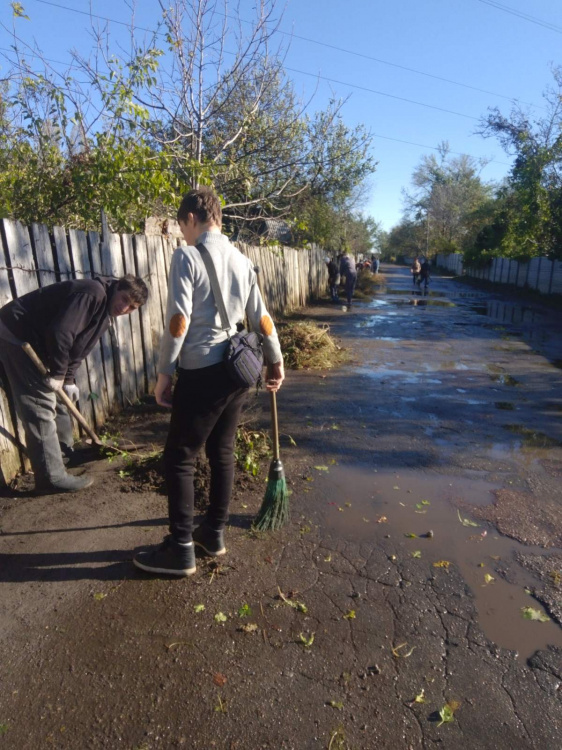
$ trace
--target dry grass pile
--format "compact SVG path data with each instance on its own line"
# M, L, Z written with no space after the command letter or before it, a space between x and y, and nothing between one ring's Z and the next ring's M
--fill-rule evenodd
M278 331L286 367L292 369L330 369L347 360L348 356L346 352L329 333L329 326L307 321L299 321L281 325Z
M363 270L358 273L357 284L355 289L354 296L359 299L364 299L371 298L375 293L377 287L382 286L386 284L386 280L384 275L380 273L378 275L367 270Z

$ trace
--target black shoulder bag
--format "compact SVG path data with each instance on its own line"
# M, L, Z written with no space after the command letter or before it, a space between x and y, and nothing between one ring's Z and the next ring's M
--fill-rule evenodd
M255 386L259 388L262 383L262 372L264 364L263 343L263 335L246 331L241 321L237 325L237 332L231 336L230 332L231 328L215 268L211 255L203 243L196 246L201 255L207 271L214 299L221 321L221 327L227 334L229 343L224 355L224 362L228 373L233 381L241 387L249 388Z

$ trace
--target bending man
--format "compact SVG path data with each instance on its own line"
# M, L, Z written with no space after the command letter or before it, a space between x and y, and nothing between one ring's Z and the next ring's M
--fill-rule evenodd
M56 401L56 393L63 388L73 401L78 402L79 395L74 376L78 367L109 326L110 318L130 313L142 305L148 297L148 290L143 280L129 275L117 280L88 279L73 280L52 284L13 300L0 309L0 358L9 381L16 410L23 423L28 453L35 479L35 486L38 493L78 491L92 484L92 478L74 476L66 472L63 457L71 456L73 443L71 418L64 406ZM44 380L20 345L28 341L49 369L49 376Z

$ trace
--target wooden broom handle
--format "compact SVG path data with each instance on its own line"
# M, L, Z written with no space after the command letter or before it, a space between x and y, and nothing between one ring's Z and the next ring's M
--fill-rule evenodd
M279 436L278 419L276 397L276 391L270 391L271 410L272 420L272 429L273 451L273 456L275 460L279 460L280 456L279 445Z
M68 410L85 431L95 444L102 445L101 441L78 410L70 398L63 389L56 392L56 396L61 400ZM22 348L30 358L40 373L44 377L48 377L49 373L41 360L30 344L26 342L22 344Z

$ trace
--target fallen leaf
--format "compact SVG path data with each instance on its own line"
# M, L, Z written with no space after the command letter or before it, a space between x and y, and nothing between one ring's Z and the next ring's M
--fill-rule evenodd
M332 430L336 430L337 431L341 429L339 425L335 424L332 424L331 427Z
M457 701L450 701L439 711L439 715L442 721L436 726L440 727L442 724L447 723L454 721L454 713L460 705Z
M421 551L419 550L415 550L417 551L412 552L412 557L418 559L422 558L421 557Z
M550 620L549 616L537 609L530 607L523 607L521 610L523 614L524 619L532 620L542 622L546 622Z
M449 561L443 560L438 561L433 563L433 567L440 568L448 569L451 563Z
M393 490L400 490L400 487L396 485L394 487L393 485Z
M227 617L224 613L220 612L219 612L213 616L216 622L222 623L226 622L228 618Z
M329 464L332 465L337 465L337 460L333 458L331 460L330 458Z
M296 447L297 445L296 441L289 435L288 436L290 445Z
M353 506L352 505L350 502L345 502L345 506L349 508Z
M404 536L408 538L415 539L413 538L418 538L416 534L414 533L405 533L405 535Z
M422 688L419 694L416 695L414 701L416 703L422 703L422 704L426 702L425 699L424 694L425 696L425 690Z
M332 556L330 552L324 559L325 562L331 562L332 560Z
M199 613L204 611L205 609L205 605L203 604L196 604L195 606L194 604L194 609L195 613Z
M220 673L215 673L213 676L213 680L214 684L220 687L222 687L226 684L227 680L226 676Z
M314 466L314 470L315 469L319 471L324 471L328 472L329 470L328 466L325 466L322 465L318 466Z
M457 508L457 513L459 520L462 524L464 526L469 527L467 526L474 527L478 527L480 526L476 523L467 518L465 518L461 517L460 512Z
M246 504L241 504L241 506L243 509L247 509L248 507L248 505Z
M340 506L338 507L338 511L343 512L344 512L344 508Z
M299 642L303 644L305 648L310 649L314 642L315 633L313 632L308 635L308 636L301 632L299 635Z
M391 647L392 654L397 658L408 658L412 654L416 647L412 647L409 651L400 653L402 649L407 648L408 644L405 642L395 647Z
M327 705L336 709L341 710L343 709L344 705L342 702L337 702L333 700L329 700Z
M429 506L431 504L430 501L426 500L421 500L421 505L425 506Z
M385 515L381 516L375 522L379 524L388 522L388 519Z
M488 584L492 583L495 579L493 576L488 573L487 572L484 576L485 583Z
M348 620L355 619L356 617L356 611L354 610L349 610L345 615L344 613L343 618Z
M258 625L254 623L246 623L238 628L238 630L247 633L252 633L257 631L258 629Z
M370 522L369 519L368 519L364 517L362 519L365 523L369 523Z
M94 592L93 597L96 601L100 601L107 597L107 593L95 593Z
M284 603L301 612L305 614L308 612L307 608L305 604L299 601L290 599L285 596L278 586L278 593L280 598Z
M252 612L251 608L250 607L247 603L244 603L238 610L238 616L241 618L247 617L251 616Z

